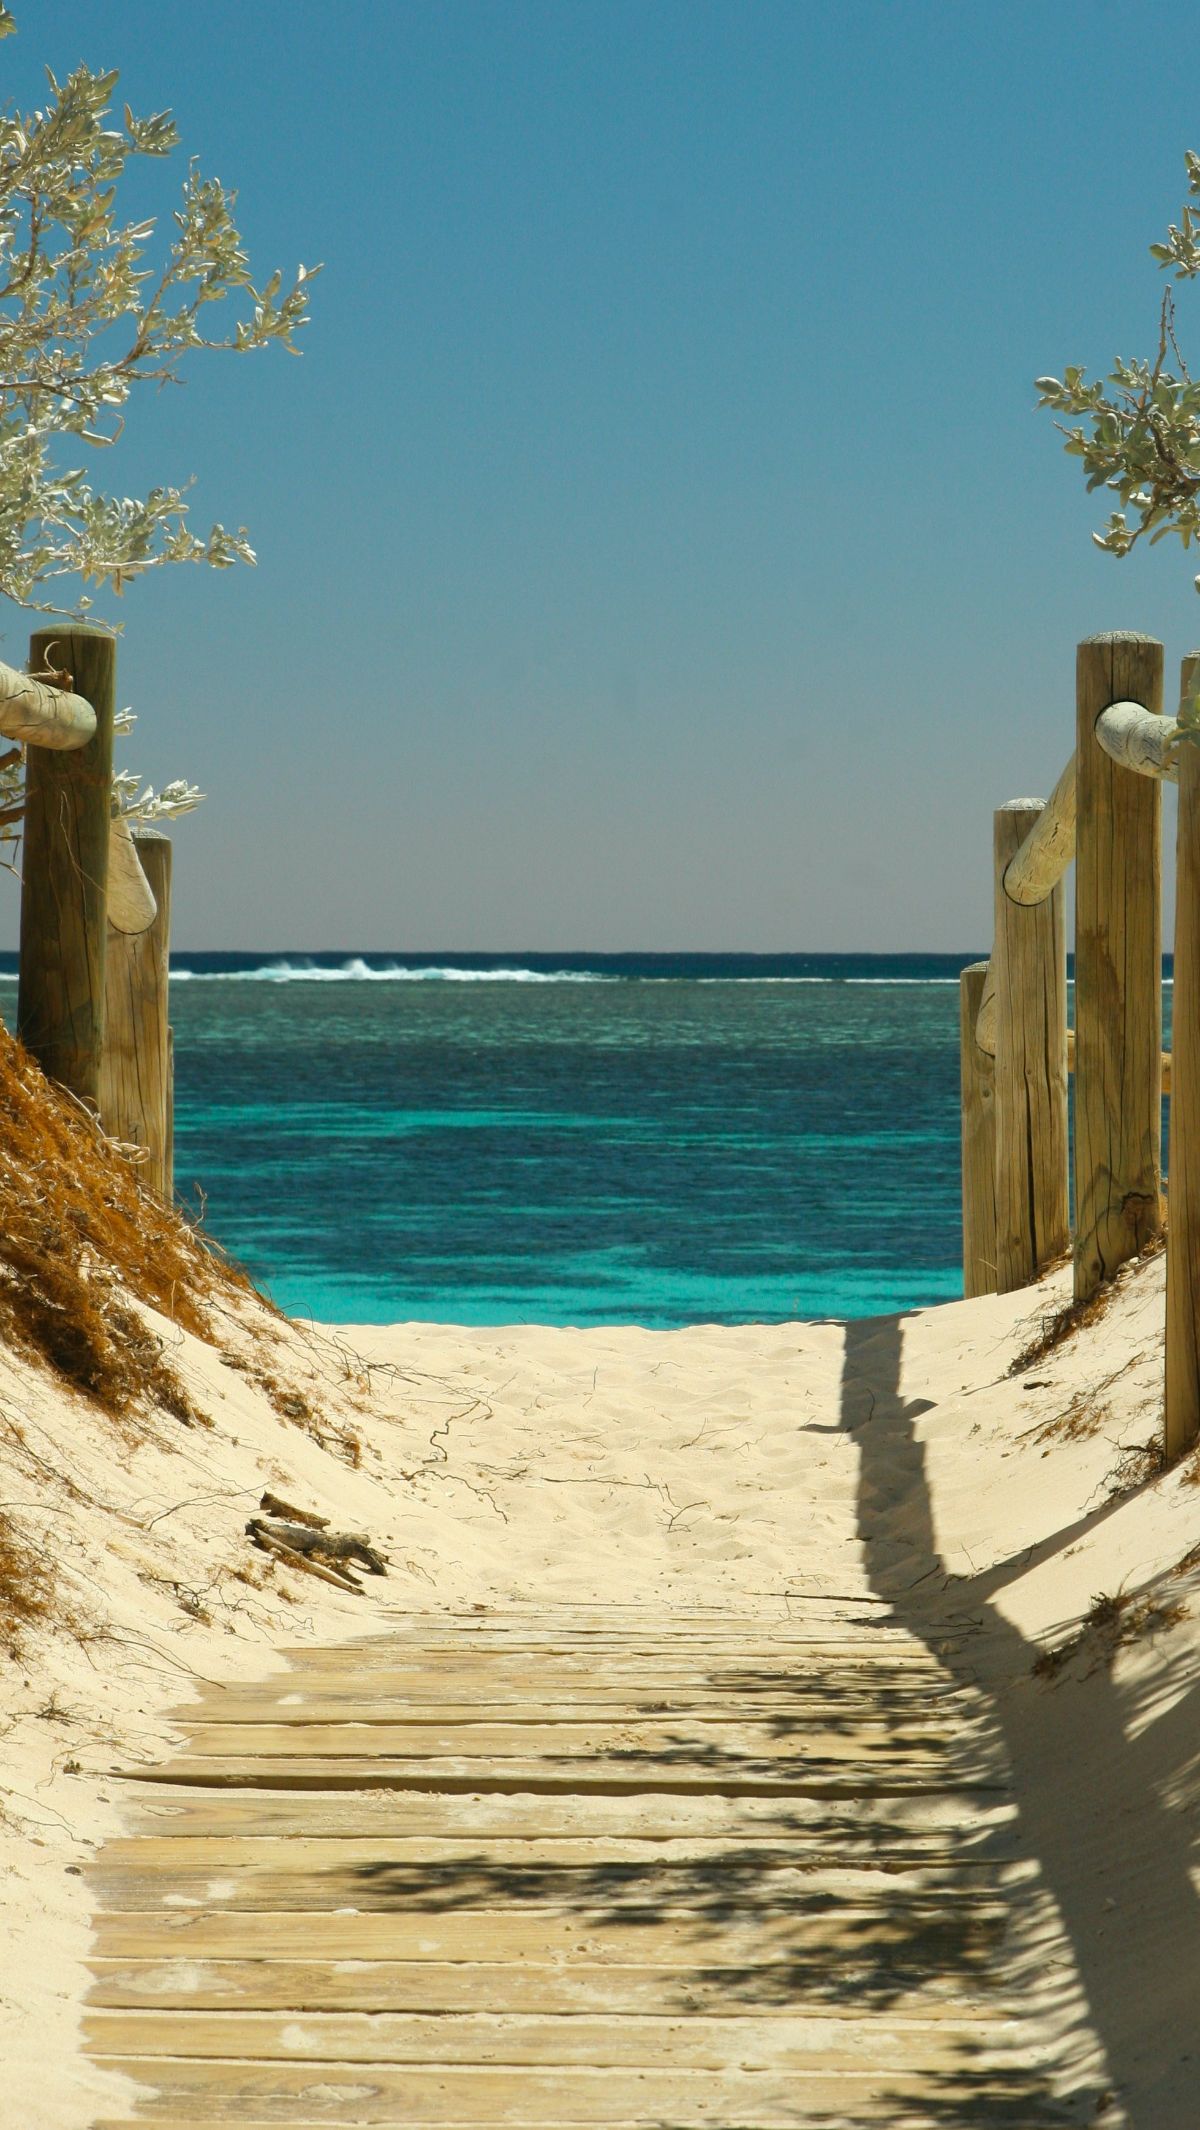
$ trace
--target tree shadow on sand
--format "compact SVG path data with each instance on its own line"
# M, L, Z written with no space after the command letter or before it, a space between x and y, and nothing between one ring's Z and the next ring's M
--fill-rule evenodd
M1195 2085L1181 2102L1177 2065L1195 2052L1195 1978L1200 1972L1200 1904L1193 1879L1200 1704L1186 1681L1154 1702L1117 1685L1106 1662L1053 1685L1033 1674L1039 1654L994 1603L999 1591L1031 1566L1064 1550L1115 1510L1108 1504L1011 1561L972 1577L950 1576L937 1549L925 1462L915 1423L928 1406L901 1397L902 1321L890 1318L847 1325L841 1423L855 1434L860 1453L859 1529L872 1588L956 1677L997 1681L988 1699L1011 1770L1022 1852L1035 1861L1067 1934L1091 2022L1104 2047L1113 2096L1108 2113L1094 2083L1081 2082L1073 2120L1120 2124L1123 2130L1194 2130L1200 2114ZM1018 1913L1016 1951L1031 1992L1043 1989L1051 1946L1021 1942ZM1096 1857L1112 1861L1111 1894L1097 1893ZM953 2126L967 2119L952 2098L937 2120Z

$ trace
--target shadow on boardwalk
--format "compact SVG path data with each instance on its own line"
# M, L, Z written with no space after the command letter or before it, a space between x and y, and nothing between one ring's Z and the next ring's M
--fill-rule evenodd
M1108 1506L1048 1539L1039 1550L974 1577L950 1576L937 1550L925 1464L915 1424L928 1405L901 1397L902 1322L893 1318L847 1325L841 1417L860 1447L859 1528L872 1588L892 1605L898 1619L965 1678L991 1682L990 1705L1013 1771L1021 1853L1035 1860L1069 1939L1090 2020L1104 2047L1115 2104L1105 2113L1100 2095L1081 2086L1074 2120L1120 2123L1124 2130L1194 2130L1199 2117L1200 2043L1196 2034L1195 1995L1200 1966L1200 1904L1192 1877L1195 1833L1188 1816L1200 1747L1200 1705L1193 1685L1159 1711L1118 1688L1107 1664L1050 1685L1031 1675L1037 1651L1003 1615L994 1600L1007 1583L1068 1546L1114 1510ZM1045 2001L1047 1949L1032 1941L1023 1949L1028 1990ZM971 2121L951 2099L946 2125Z

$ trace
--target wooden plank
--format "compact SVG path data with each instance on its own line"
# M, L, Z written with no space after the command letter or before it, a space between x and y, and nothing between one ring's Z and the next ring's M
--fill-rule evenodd
M188 1723L186 1750L193 1757L361 1758L366 1751L388 1760L486 1761L496 1763L533 1757L549 1769L579 1760L636 1758L649 1764L711 1766L730 1769L856 1763L870 1756L872 1765L888 1766L895 1758L941 1760L952 1752L977 1754L989 1732L963 1724L951 1731L940 1718L854 1719L841 1728L825 1728L794 1715L776 1725L732 1723L689 1727L685 1720L580 1718L563 1724L515 1724L482 1720L457 1724L346 1720L338 1722Z
M498 1599L492 1605L423 1603L415 1590L399 1594L391 1608L397 1616L425 1624L486 1629L514 1625L545 1633L574 1625L640 1633L659 1629L682 1632L711 1623L734 1630L787 1626L794 1618L811 1612L847 1609L895 1614L895 1602L875 1590L851 1559L842 1564L849 1578L862 1575L856 1587L831 1590L820 1579L803 1588L803 1575L788 1587L761 1594L761 1601L751 1605L728 1604L684 1607L667 1600L607 1604L591 1600L541 1603ZM602 1446L589 1461L589 1472L603 1479Z
M1122 632L1091 638L1079 646L1077 672L1077 807L1075 979L1076 1076L1074 1296L1084 1300L1157 1235L1161 1226L1161 790L1157 782L1114 765L1095 739L1096 718L1115 700L1133 699L1157 715L1162 711L1162 646L1149 638Z
M826 2074L920 2067L935 2070L951 2050L984 2059L977 2008L964 2007L941 2021L906 2022L884 2014L869 2021L814 2015L596 2017L463 2013L451 2023L435 2015L374 2013L312 2014L241 2012L176 2013L93 2010L85 2021L85 2041L93 2053L143 2059L159 2056L263 2062L322 2062L420 2065L444 2061L452 2044L454 2065L601 2066L722 2070L734 2063L742 2070L811 2069L815 2057ZM989 2036L994 2048L1021 2037L1016 2021L993 2017Z
M685 1959L677 1966L585 1961L580 1964L472 1960L468 1962L342 1961L189 1957L92 1959L92 2006L160 2011L251 2008L299 2012L343 2011L434 2013L492 2012L729 2015L731 2009L790 2019L798 2009L794 1970L790 1959L746 1968L706 1959L698 1970ZM968 2015L978 2022L1004 2011L983 1975L972 1978L920 1975L916 1980L896 1969L885 1992L886 2015L935 2023ZM818 1970L815 2002L827 2016L860 2021L866 2000L850 1979L843 1990L836 1972Z
M914 1899L848 1904L817 1914L805 1914L799 1899L781 1902L749 1923L687 1911L652 1922L609 1921L602 1913L511 1912L473 1909L454 1912L341 1913L312 1916L303 1934L305 1956L322 1960L585 1960L603 1964L760 1966L785 1961L798 1971L807 1960L920 1962L927 1969L952 1956L960 1972L1008 1919L1004 1904L977 1900L965 1908L937 1895L925 1903ZM184 1912L176 1918L130 1912L99 1915L95 1920L95 1956L108 1959L235 1958L286 1959L297 1950L297 1924L290 1914Z
M895 1652L855 1651L839 1644L781 1657L778 1652L676 1659L654 1652L615 1658L609 1651L568 1656L524 1652L490 1657L485 1669L477 1659L455 1652L441 1656L436 1652L406 1653L402 1648L371 1656L348 1653L344 1661L295 1668L288 1680L450 1681L469 1686L472 1692L519 1681L525 1688L544 1692L548 1682L595 1680L601 1668L606 1686L690 1684L698 1690L775 1683L785 1689L791 1679L805 1677L820 1669L831 1682L891 1681L938 1690L956 1687L954 1675L942 1664L906 1647Z
M377 1618L386 1625L359 1643L345 1645L366 1654L381 1647L422 1649L432 1654L452 1651L488 1654L551 1651L570 1656L603 1649L652 1655L705 1656L709 1651L751 1651L786 1657L793 1651L819 1647L923 1649L923 1644L887 1610L851 1619L813 1615L798 1621L764 1621L732 1627L697 1622L682 1629L658 1628L654 1622L639 1629L568 1624L539 1631L518 1622L472 1626L469 1621L436 1623L390 1613L384 1600Z
M654 1633L538 1633L536 1620L509 1638L394 1634L302 1658L260 1692L207 1690L177 1716L188 1746L166 1769L130 1771L140 1832L107 1844L88 1877L99 1899L88 2041L94 2062L138 2081L140 2124L302 2130L308 2125L516 2126L768 2130L787 2121L900 2130L934 2088L941 2119L990 2120L993 2098L1022 2130L1039 2130L1040 2087L1003 2067L1018 2060L1022 2034L990 1981L1015 1896L1037 1867L1015 1856L1007 1770L982 1704L904 1634L867 1645L860 1625L768 1653L704 1634L666 1647Z
M453 1614L434 1609L415 1609L388 1596L387 1617L399 1626L408 1623L414 1631L483 1641L490 1637L517 1636L542 1642L559 1638L668 1639L682 1644L716 1634L727 1640L757 1641L769 1638L800 1638L831 1625L853 1624L861 1631L890 1628L895 1633L911 1632L891 1602L848 1599L837 1605L806 1605L742 1614L728 1612L690 1617L649 1607L635 1607L627 1618L587 1613L581 1608L527 1612L505 1608L490 1614ZM609 1475L593 1463L586 1474L591 1482L605 1485ZM378 1638L375 1629L361 1633L362 1643Z
M131 1874L161 1879L164 1894L193 1881L205 1885L248 1874L318 1882L327 1874L367 1873L380 1866L420 1866L451 1871L470 1865L519 1869L707 1865L727 1860L732 1868L756 1865L797 1866L809 1871L875 1867L896 1874L918 1869L997 1870L1018 1854L1011 1829L936 1829L930 1832L835 1823L789 1829L784 1839L773 1829L764 1837L674 1835L655 1839L589 1835L586 1839L552 1838L531 1834L523 1838L454 1839L393 1834L372 1839L312 1835L187 1838L144 1834L110 1839L86 1873L90 1886L106 1886Z
M696 1665L664 1671L648 1666L611 1675L607 1667L488 1667L451 1666L297 1669L268 1681L198 1682L196 1691L176 1706L180 1714L191 1714L199 1707L251 1703L262 1706L327 1697L331 1702L363 1701L363 1680L369 1680L371 1701L393 1700L418 1708L532 1708L669 1706L724 1717L746 1710L770 1713L793 1706L807 1709L860 1704L883 1708L915 1706L928 1710L931 1682L939 1686L938 1706L985 1709L989 1704L976 1688L904 1667L872 1665L843 1669L822 1663L807 1669L787 1670L754 1666L698 1672Z
M778 1771L769 1767L715 1772L657 1762L581 1759L553 1768L535 1756L480 1762L452 1758L393 1760L373 1755L356 1758L272 1758L247 1755L234 1759L178 1758L163 1765L111 1771L112 1777L141 1785L320 1791L384 1789L458 1791L474 1795L520 1790L532 1795L621 1793L763 1797L896 1795L938 1789L944 1794L966 1797L1006 1790L1010 1785L999 1775L933 1773L927 1760L893 1758L887 1766L863 1768L860 1760L815 1762Z
M873 1720L929 1716L929 1692L873 1692L860 1688L839 1696L818 1690L765 1698L724 1693L708 1700L651 1690L644 1695L602 1689L552 1700L526 1700L515 1691L501 1699L411 1697L388 1690L365 1695L360 1687L323 1685L315 1690L210 1692L169 1712L177 1723L238 1724L273 1722L296 1726L351 1721L369 1724L443 1725L485 1723L525 1727L587 1723L595 1720L625 1722L665 1717L715 1729L728 1723L732 1712L748 1721L820 1723L847 1717L870 1728ZM986 1712L978 1696L964 1694L935 1704L943 1716L977 1717Z
M668 1795L612 1794L460 1793L368 1791L330 1795L264 1791L254 1795L140 1786L131 1792L139 1826L182 1838L248 1834L292 1838L310 1834L334 1838L442 1837L488 1841L506 1836L555 1838L708 1836L742 1840L814 1830L835 1836L845 1828L873 1828L885 1839L923 1830L979 1828L999 1832L1016 1826L1016 1809L1006 1796L916 1791L900 1795L808 1798L800 1795L765 1798L702 1793L679 1798Z
M261 2067L179 2059L154 2064L158 2090L142 2099L138 2118L144 2122L227 2124L285 2124L291 2130L306 2119L326 2125L368 2124L442 2126L517 2124L534 2126L671 2125L673 2130L794 2130L807 2114L896 2126L901 2108L916 2108L929 2095L930 2071L887 2071L837 2075L793 2070L786 2073L587 2069L370 2067L338 2064ZM942 2125L957 2118L984 2123L987 2100L1026 2101L1019 2130L1035 2130L1040 2099L1042 2122L1063 2123L1035 2075L956 2072L952 2059L938 2068L937 2089ZM136 2079L142 2067L134 2060L115 2057L102 2060L117 2073Z
M959 1690L953 1675L939 1662L915 1659L907 1645L896 1660L874 1653L855 1655L842 1647L769 1658L738 1658L709 1653L678 1657L662 1651L652 1658L604 1655L602 1672L594 1655L576 1655L569 1658L490 1653L485 1658L469 1652L412 1653L394 1642L386 1656L331 1655L294 1665L269 1680L240 1682L248 1692L256 1686L261 1692L316 1683L344 1684L366 1676L381 1682L393 1677L441 1695L456 1684L461 1692L469 1680L470 1698L510 1690L513 1684L535 1698L552 1699L582 1691L588 1695L648 1690L659 1684L704 1698L730 1692L735 1681L746 1681L760 1694L814 1693L876 1688L915 1693L935 1678L950 1690Z
M175 1914L189 1908L207 1913L328 1914L352 1907L362 1913L437 1911L452 1906L578 1911L602 1907L612 1915L650 1910L663 1914L706 1906L745 1916L790 1903L818 1906L836 1902L928 1900L955 1906L998 1891L1004 1882L1000 1867L990 1859L889 1858L886 1867L868 1855L839 1862L830 1855L760 1856L732 1850L702 1858L661 1863L586 1857L573 1866L559 1861L501 1860L489 1852L452 1861L370 1856L309 1867L210 1865L172 1868L170 1873L137 1861L123 1868L106 1862L88 1871L89 1888L106 1913Z
M835 1591L820 1586L775 1593L751 1611L731 1605L684 1605L637 1601L622 1603L551 1601L534 1605L517 1600L490 1605L394 1605L389 1608L394 1616L419 1624L452 1630L471 1629L522 1628L544 1634L574 1627L643 1635L649 1632L683 1633L700 1627L757 1634L777 1628L785 1630L815 1618L896 1616L895 1601L864 1585L859 1589Z

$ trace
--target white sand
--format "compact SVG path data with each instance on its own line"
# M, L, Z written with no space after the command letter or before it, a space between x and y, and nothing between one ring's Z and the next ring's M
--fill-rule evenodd
M32 1631L1 1674L0 1849L6 1912L0 1963L1 2119L31 2130L82 2130L114 2092L79 2050L91 1902L81 1868L122 1819L114 1767L163 1753L191 1679L266 1676L289 1640L331 1642L400 1611L514 1602L725 1603L775 1619L805 1590L884 1593L907 1624L988 1686L1013 1763L1025 1847L1040 1889L1007 1950L1063 2092L1085 2079L1117 2095L1103 2121L1142 2130L1194 2130L1199 2116L1195 2002L1200 1946L1195 1844L1200 1795L1200 1715L1195 1607L1200 1568L1178 1568L1200 1539L1200 1492L1188 1467L1138 1486L1136 1455L1160 1425L1162 1259L1126 1278L1103 1319L1030 1371L1037 1388L1005 1374L1030 1332L1066 1295L1065 1283L858 1326L806 1325L671 1333L408 1326L302 1334L252 1310L228 1327L229 1347L322 1407L326 1445L274 1411L261 1389L203 1345L160 1325L213 1428L189 1429L162 1415L130 1434L0 1350L0 1496L21 1532L53 1561L77 1630ZM242 1532L264 1486L373 1536L391 1571L360 1599L263 1563ZM1115 1656L1091 1640L1050 1682L1030 1675L1039 1648L1068 1636L1098 1594L1124 1591L1186 1612L1171 1625L1151 1614Z

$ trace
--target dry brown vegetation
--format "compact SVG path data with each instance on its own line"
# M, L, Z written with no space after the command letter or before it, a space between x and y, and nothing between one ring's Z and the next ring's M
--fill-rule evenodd
M1100 1319L1108 1308L1115 1290L1112 1284L1107 1284L1086 1300L1071 1302L1043 1320L1040 1333L1020 1351L1008 1368L1009 1378L1022 1375L1043 1361L1054 1351L1084 1328Z
M50 1571L44 1560L23 1543L6 1514L0 1511L0 1647L11 1655L19 1641L21 1630L45 1618L51 1609L52 1587Z
M1044 1651L1031 1666L1036 1677L1051 1681L1082 1651L1093 1655L1095 1662L1110 1665L1121 1647L1145 1635L1153 1635L1179 1623L1188 1615L1185 1602L1165 1595L1138 1594L1122 1591L1098 1594L1074 1635L1055 1647Z
M187 1331L211 1338L210 1305L222 1289L246 1293L245 1279L217 1260L177 1214L141 1187L132 1164L100 1131L88 1112L50 1084L16 1039L0 1027L0 1338L21 1354L46 1362L59 1377L117 1415L146 1399L188 1422L199 1417L177 1372L130 1301L135 1296Z

